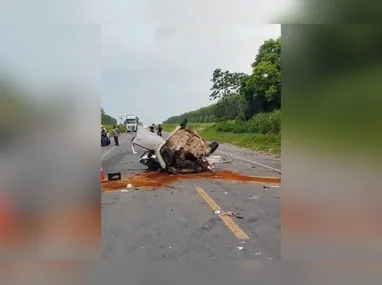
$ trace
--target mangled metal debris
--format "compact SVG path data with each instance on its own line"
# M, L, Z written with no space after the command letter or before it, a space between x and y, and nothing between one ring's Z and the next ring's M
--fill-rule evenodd
M186 128L187 122L186 120L181 124L170 134L166 140L144 128L138 128L137 134L132 140L132 145L133 153L137 153L134 146L139 146L146 150L140 158L139 162L145 165L149 171L153 171L164 170L170 173L199 173L205 171L212 171L214 167L220 160L221 156L209 156L218 149L219 143L215 141L208 143L195 131Z

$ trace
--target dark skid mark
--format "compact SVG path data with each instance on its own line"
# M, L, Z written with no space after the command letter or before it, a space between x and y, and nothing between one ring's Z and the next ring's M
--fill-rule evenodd
M160 187L167 187L179 181L197 179L225 180L230 181L234 181L244 183L268 183L277 184L281 183L281 177L269 177L249 176L228 170L222 170L214 173L212 172L207 172L187 174L183 174L171 175L166 172L144 172L131 177L122 178L120 181L111 181L101 184L101 192L125 189L129 183L135 188L144 188L150 190L154 190Z

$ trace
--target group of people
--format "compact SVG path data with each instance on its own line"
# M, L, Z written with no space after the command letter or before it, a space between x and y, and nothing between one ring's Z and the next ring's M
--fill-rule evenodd
M120 130L118 126L114 125L113 124L112 134L114 139L115 145L115 146L119 146L119 140ZM110 136L106 129L102 124L101 126L101 142L104 141L110 140L109 137ZM106 145L109 143L105 143Z
M102 124L101 126L101 144L104 145L108 145L110 142L109 134L106 129ZM115 146L119 146L119 142L120 130L118 126L114 125L113 124L112 134L114 139L115 145ZM162 137L162 131L163 129L160 123L156 128L155 124L152 124L149 128L152 133L155 133L155 129L157 129L157 135Z
M162 127L160 123L157 127L157 135L162 137ZM155 133L155 124L152 124L149 128L152 133Z

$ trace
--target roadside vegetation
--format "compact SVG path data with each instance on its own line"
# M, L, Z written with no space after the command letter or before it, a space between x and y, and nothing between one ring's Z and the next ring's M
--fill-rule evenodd
M266 40L259 49L254 61L251 65L253 73L249 74L221 70L220 68L214 70L211 81L212 85L209 98L215 102L208 106L170 118L163 122L164 131L172 131L183 119L188 118L190 128L196 128L205 139L213 139L263 152L280 155L281 137L281 43L279 38Z
M105 113L104 109L102 107L101 110L101 125L104 125L106 129L110 134L113 128L113 125L117 125L117 119L116 119L109 115ZM120 124L119 125L119 126L121 133L125 133L126 132L126 128L124 125Z

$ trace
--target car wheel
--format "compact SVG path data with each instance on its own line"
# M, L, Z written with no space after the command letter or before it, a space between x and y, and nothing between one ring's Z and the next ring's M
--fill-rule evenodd
M215 141L214 141L209 145L211 149L210 154L214 153L217 149L219 147L219 143Z
M164 147L161 151L161 155L163 159L167 166L172 166L173 163L174 153L170 148Z

